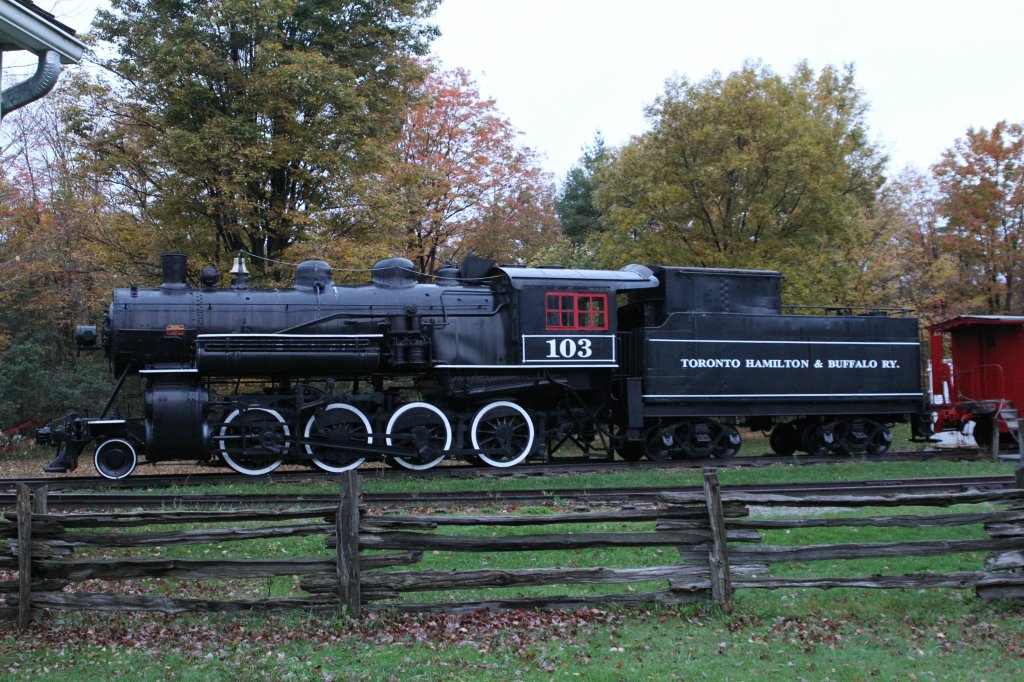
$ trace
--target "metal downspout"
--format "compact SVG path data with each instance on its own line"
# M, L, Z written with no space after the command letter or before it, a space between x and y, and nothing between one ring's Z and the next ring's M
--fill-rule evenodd
M5 90L0 95L0 120L7 114L44 96L52 90L56 83L62 68L60 54L53 50L45 50L39 54L38 68L32 77Z

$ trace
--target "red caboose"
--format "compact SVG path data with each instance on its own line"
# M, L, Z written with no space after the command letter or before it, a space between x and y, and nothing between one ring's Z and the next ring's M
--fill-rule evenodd
M982 448L991 448L993 436L993 417L997 417L1002 442L1016 450L1017 411L1024 402L1024 316L1006 316L964 315L930 326L933 406L938 413L935 431L961 429L969 421L975 421L974 437ZM945 358L945 336L948 332L951 362Z

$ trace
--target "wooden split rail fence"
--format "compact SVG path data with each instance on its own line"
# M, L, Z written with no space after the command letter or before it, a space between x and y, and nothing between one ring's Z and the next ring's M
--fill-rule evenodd
M736 589L825 588L974 588L983 598L1024 597L1024 490L915 495L829 495L798 497L721 491L715 470L707 470L701 494L663 493L660 505L647 509L621 508L527 515L396 515L360 508L360 479L353 474L342 477L338 506L282 510L177 511L55 515L47 513L45 491L19 487L17 510L0 518L0 542L7 539L7 551L0 544L0 617L25 627L40 609L192 611L232 611L286 609L342 609L355 616L367 608L419 611L471 611L484 608L568 608L615 603L679 603L710 599L731 610ZM288 575L299 588L285 597L242 600L191 599L138 593L141 581L251 578L270 579ZM976 527L968 539L932 539L792 545L763 545L762 534L818 528L859 530L865 528L952 528L958 526ZM967 552L988 554L979 570L944 573L925 571L899 575L835 575L835 562L858 559L943 556ZM407 568L428 557L434 564L460 552L487 558L513 551L527 563L541 564L546 551L570 552L571 563L582 563L588 552L616 551L608 548L629 548L614 561L623 566L486 567L460 570ZM239 541L279 541L306 536L323 536L325 551L321 556L271 558L175 558L173 548L194 545L223 547ZM771 566L798 562L830 562L809 567L826 574L792 577L772 576ZM547 596L553 585L627 585L597 594ZM913 513L876 516L842 511L863 508L914 507ZM503 588L495 598L454 601L450 593L467 590L478 593ZM921 513L920 508L971 505L954 514ZM557 532L523 534L523 526L554 526ZM432 594L431 601L407 601L407 592ZM521 597L522 588L544 588L541 595ZM134 581L130 590L111 592L119 581Z

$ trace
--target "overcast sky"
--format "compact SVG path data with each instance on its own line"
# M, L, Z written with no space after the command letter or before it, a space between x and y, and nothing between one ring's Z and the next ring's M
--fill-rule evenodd
M1024 68L1021 61L1024 2L1007 0L761 0L444 0L435 17L442 33L433 50L445 67L463 66L473 74L483 95L495 99L499 108L523 134L523 142L543 155L546 167L560 180L600 129L608 144L619 145L646 129L643 108L664 90L665 79L677 74L697 81L716 70L726 74L739 68L745 59L760 59L778 73L789 74L797 61L807 59L812 67L853 62L857 81L871 107L868 120L874 136L888 152L893 172L910 163L924 170L969 127L990 127L998 121L1024 122ZM87 31L97 0L34 0L74 28Z

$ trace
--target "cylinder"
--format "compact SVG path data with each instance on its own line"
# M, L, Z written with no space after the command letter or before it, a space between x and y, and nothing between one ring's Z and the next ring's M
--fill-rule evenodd
M146 427L146 456L151 462L169 459L191 459L206 460L209 454L210 428L208 421L209 397L207 392L194 378L168 379L157 382L152 382L145 393Z

